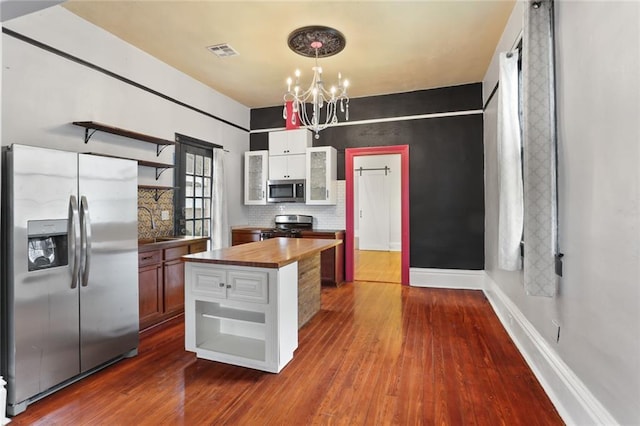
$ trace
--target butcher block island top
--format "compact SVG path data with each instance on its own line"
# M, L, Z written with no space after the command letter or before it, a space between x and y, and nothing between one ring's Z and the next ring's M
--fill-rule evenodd
M216 264L268 268L279 268L313 255L317 254L324 250L340 245L342 241L336 240L291 238L274 238L225 248L183 256L182 259L186 261Z

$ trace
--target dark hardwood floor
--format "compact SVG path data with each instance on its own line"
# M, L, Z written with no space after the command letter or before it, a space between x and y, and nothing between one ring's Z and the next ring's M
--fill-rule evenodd
M207 425L211 424L266 425L342 424L347 425L555 425L563 422L496 317L481 291L411 288L389 283L365 283L355 282L336 288L323 288L323 304L321 312L299 331L299 347L292 362L278 375L198 359L184 350L184 328L182 317L142 336L138 356L118 363L29 406L26 412L13 418L12 425Z

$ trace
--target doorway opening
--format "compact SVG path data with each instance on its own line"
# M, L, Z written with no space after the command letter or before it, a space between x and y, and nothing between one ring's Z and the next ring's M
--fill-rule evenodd
M346 231L345 242L346 258L345 273L347 282L356 279L377 281L398 280L393 273L393 268L399 269L399 280L404 285L409 285L409 218L408 145L356 148L345 149L346 211ZM376 205L387 205L390 198L395 198L400 209L376 208ZM396 173L399 189L394 187L393 180L388 177L390 173ZM382 156L377 158L364 159L371 156ZM361 266L356 274L356 264ZM356 241L356 227L359 235ZM388 164L395 164L392 169Z

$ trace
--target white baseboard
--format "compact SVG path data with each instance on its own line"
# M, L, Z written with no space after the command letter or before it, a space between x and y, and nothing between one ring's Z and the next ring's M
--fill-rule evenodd
M518 308L491 278L486 273L484 292L497 315L513 341L558 411L564 422L569 425L614 425L619 424L594 396L527 319Z
M483 289L486 275L483 271L469 270L418 268L410 268L410 285L418 287L428 287L458 289Z

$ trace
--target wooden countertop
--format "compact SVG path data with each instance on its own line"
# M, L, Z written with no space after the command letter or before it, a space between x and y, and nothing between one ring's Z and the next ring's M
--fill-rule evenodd
M183 261L243 266L271 268L279 268L340 244L343 240L320 239L285 238L273 238L267 240L238 245L222 249L183 256Z
M208 240L210 238L208 237L180 236L182 237L159 237L156 239L142 239L138 240L138 253L145 252L161 249L176 247Z

